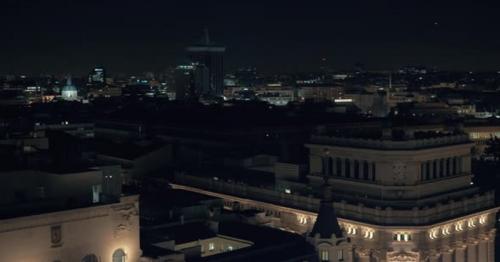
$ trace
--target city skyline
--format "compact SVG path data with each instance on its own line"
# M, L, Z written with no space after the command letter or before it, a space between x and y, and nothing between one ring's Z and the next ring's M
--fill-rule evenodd
M438 3L419 3L415 1L400 3L389 1L374 3L359 1L347 3L324 3L320 2L301 4L278 1L271 3L232 3L224 0L214 3L197 2L195 9L189 4L179 2L167 3L152 1L140 5L134 1L109 1L102 3L95 1L54 1L42 4L29 1L10 1L3 5L6 13L0 20L4 38L0 43L0 56L5 59L0 68L0 73L24 73L28 74L49 73L59 74L69 72L83 74L98 64L110 69L110 73L126 73L163 70L168 67L185 62L184 47L196 43L202 35L205 27L209 28L213 41L227 47L226 58L228 71L243 66L256 66L261 72L271 73L315 71L325 66L337 69L349 69L359 62L369 69L394 69L404 65L423 65L451 70L488 70L497 71L500 66L500 53L497 49L500 39L496 32L499 23L495 18L497 8L494 4L442 1Z

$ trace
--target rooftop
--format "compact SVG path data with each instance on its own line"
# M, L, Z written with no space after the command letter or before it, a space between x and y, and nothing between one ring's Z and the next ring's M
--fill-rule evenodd
M396 129L386 128L384 129L340 130L324 131L312 136L311 140L311 144L331 145L345 147L363 148L389 150L398 150L421 149L452 145L470 143L469 136L461 131L453 130L454 131L442 130L417 130L410 128L402 128Z

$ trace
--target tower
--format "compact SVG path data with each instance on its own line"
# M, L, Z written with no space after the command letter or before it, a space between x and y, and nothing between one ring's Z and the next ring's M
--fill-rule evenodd
M340 227L333 204L332 193L332 189L328 184L327 179L325 179L324 190L324 197L320 205L318 215L312 229L308 234L307 240L315 247L318 253L319 261L340 262L353 262L353 253L352 246L349 239Z
M208 70L208 88L197 91L201 96L216 97L220 97L223 93L224 71L223 57L225 52L226 47L211 42L208 29L205 29L202 40L199 44L187 47L186 49L188 56L192 63L205 66Z
M106 72L104 68L102 67L96 67L92 69L93 70L89 73L88 82L89 84L94 85L104 85L106 81Z

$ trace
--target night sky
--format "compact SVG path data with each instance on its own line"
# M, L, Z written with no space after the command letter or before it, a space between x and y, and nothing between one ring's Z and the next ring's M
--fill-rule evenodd
M416 65L421 64L446 69L471 70L500 70L500 9L498 4L474 1L375 1L299 1L236 1L213 0L169 1L96 0L89 1L65 0L30 1L24 0L2 0L0 11L0 73L29 73L84 74L95 65L104 65L111 73L139 73L147 71L159 71L183 61L183 47L200 39L204 27L208 27L213 41L227 46L226 64L229 70L242 66L253 65L263 73L309 71L316 71L320 66L323 57L328 65L336 69L350 69L357 61L365 64L368 69L394 69L402 65Z

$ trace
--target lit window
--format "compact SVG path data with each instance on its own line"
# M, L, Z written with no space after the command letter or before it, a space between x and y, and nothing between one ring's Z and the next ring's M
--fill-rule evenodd
M436 239L438 237L439 231L439 230L435 228L433 229L429 232L429 238L432 239Z
M301 224L303 225L307 224L307 217L303 215L299 215L298 217L298 221L300 225Z
M215 250L215 246L214 243L210 242L212 243L209 243L209 247L208 250L211 251Z
M487 219L487 216L485 215L481 216L479 219L479 223L481 224L485 224Z
M364 232L364 238L369 239L373 239L374 233L374 231L369 229L366 229Z
M100 195L102 192L102 185L98 184L100 185L92 185L92 203L96 203L100 202Z
M469 219L468 222L468 227L471 228L475 227L476 226L475 223L474 219Z
M412 240L412 239L411 235L412 234L404 232L406 233L396 233L393 238L395 241L402 242L407 242Z
M125 262L126 260L126 256L125 252L121 249L117 249L113 254L112 257L112 261L115 262Z
M448 226L446 226L442 228L441 233L444 235L449 235L450 233L450 227Z
M356 235L357 231L357 228L353 226L349 225L347 228L347 234L352 235Z
M455 231L462 231L463 229L463 222L457 222L455 225Z
M344 257L343 250L338 250L337 253L337 260L340 261L344 261Z
M407 242L411 240L411 235L409 234L403 234L404 241Z
M321 261L329 261L329 255L328 250L322 250L321 253Z

